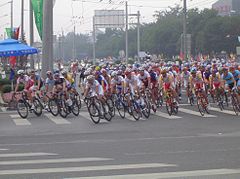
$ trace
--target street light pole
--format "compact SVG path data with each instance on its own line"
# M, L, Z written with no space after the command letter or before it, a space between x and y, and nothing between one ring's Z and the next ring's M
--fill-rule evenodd
M137 14L137 46L138 60L140 63L140 55L139 57L140 53L140 11L138 11Z
M126 38L125 40L126 40L125 44L126 42L126 47L125 51L126 55L125 53L126 61L127 64L128 62L128 3L127 0L125 5L126 7L126 36L125 34Z
M33 11L32 4L31 0L29 0L29 23L30 33L29 31L30 35L30 46L33 46L34 38L33 23ZM32 69L34 69L34 60L33 55L30 55L30 64Z
M11 37L12 37L13 23L13 0L10 1L11 7L11 18L10 22L11 26Z

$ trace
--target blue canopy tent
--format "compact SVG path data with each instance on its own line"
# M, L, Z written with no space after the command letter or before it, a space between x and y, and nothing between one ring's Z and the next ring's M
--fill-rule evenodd
M5 39L7 40L0 41L0 57L20 56L22 56L31 54L35 54L39 52L38 51L36 48L32 47L29 46L24 44L17 40L11 39Z

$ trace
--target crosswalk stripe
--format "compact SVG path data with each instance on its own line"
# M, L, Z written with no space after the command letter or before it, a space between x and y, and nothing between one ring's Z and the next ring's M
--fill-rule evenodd
M8 151L9 149L0 148L0 151Z
M144 179L148 178L153 179L167 179L191 177L197 177L210 176L229 175L236 174L240 174L240 169L213 169L211 170L202 170L190 171L172 172L155 173L141 174L135 174L121 175L103 176L86 177L70 178L64 178L67 179L137 179Z
M20 118L21 117L17 114L13 114L15 115L10 115L10 116L15 124L18 126L28 126L32 124L26 119Z
M210 107L209 110L215 111L218 112L232 115L236 116L236 113L234 111L226 110L225 109L221 111L219 108Z
M82 111L78 114L81 116L86 119L90 120L92 123L92 119L90 118L90 114L87 112ZM102 119L101 118L100 123L110 123L104 119Z
M203 117L200 113L200 112L195 111L183 108L179 108L179 111L185 113L197 116L208 118L213 117L217 117L215 115L205 114Z
M44 114L47 118L56 124L71 124L71 122L67 121L69 120L64 119L61 117L55 117L50 114Z
M0 158L16 157L25 157L40 156L55 156L58 154L52 153L7 153L5 154L0 154Z
M159 117L161 117L169 119L179 119L183 117L178 116L169 116L168 114L158 111L155 112L157 113L152 113L155 115Z
M84 162L101 161L105 161L114 160L110 158L60 158L58 159L53 159L37 160L24 160L8 161L0 161L0 165L11 165L28 164L41 164L58 163L69 163Z
M92 166L74 167L56 168L51 168L33 169L21 169L15 170L17 169L9 170L0 170L0 175L8 175L27 174L37 174L54 173L58 173L75 172L94 171L102 171L107 170L105 171L114 170L133 169L153 168L168 167L176 167L176 165L169 164L155 163L149 163L147 164L134 164L116 165L110 165Z
M1 110L4 112L6 112L6 108L5 107L1 107Z

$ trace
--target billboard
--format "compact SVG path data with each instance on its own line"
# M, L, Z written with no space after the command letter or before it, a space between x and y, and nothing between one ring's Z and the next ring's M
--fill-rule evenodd
M124 15L124 10L95 10L94 21L95 26L99 28L122 28L126 25L124 23L124 19L125 13Z

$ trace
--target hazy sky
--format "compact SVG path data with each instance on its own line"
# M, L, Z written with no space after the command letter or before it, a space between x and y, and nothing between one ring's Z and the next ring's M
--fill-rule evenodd
M102 0L100 3L100 0L74 0L76 1L68 0L56 0L56 3L54 7L54 34L59 35L63 30L65 34L68 32L73 31L73 18L76 22L76 33L90 33L92 30L92 18L95 10L100 10L104 9L111 10L111 9L124 10L125 8L125 1L121 0L110 0L113 2L109 4L109 0ZM172 7L176 4L180 4L182 7L183 1L181 0L128 0L129 8L129 13L135 13L139 10L141 14L141 22L143 23L150 22L154 21L153 15L155 11L167 9L170 5ZM4 29L10 25L10 4L3 5L11 0L0 0L0 35L4 34ZM201 9L204 8L210 8L213 3L218 0L187 0L188 8L192 8L197 7ZM20 26L21 20L20 14L21 8L21 0L14 0L14 27ZM24 0L25 4L25 14L25 24L24 22L26 36L28 40L29 25L28 21L29 15L29 0ZM40 38L35 30L35 39L37 40ZM129 21L133 22L136 20L131 18Z

